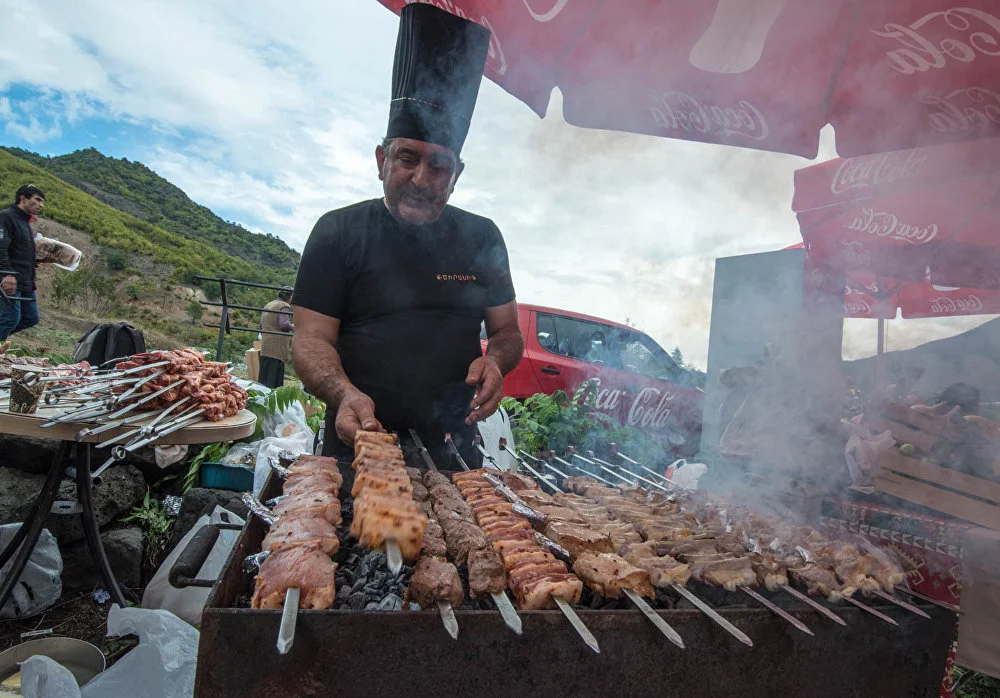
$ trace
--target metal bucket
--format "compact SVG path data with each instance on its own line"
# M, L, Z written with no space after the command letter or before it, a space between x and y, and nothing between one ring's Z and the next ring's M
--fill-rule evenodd
M0 653L0 683L4 682L20 672L18 664L35 655L47 656L67 668L82 687L106 668L106 662L103 652L94 645L82 640L66 637L51 637L25 642Z

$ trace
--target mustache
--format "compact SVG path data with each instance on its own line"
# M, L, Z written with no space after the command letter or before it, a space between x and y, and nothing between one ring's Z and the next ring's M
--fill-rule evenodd
M434 197L430 196L423 191L414 187L406 187L400 191L400 195L406 197L415 198L427 203L431 203L434 201Z

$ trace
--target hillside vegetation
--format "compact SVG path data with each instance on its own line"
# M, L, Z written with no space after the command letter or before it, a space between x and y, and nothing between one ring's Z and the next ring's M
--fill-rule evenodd
M202 327L202 322L219 323L218 308L199 306L197 299L219 299L220 284L195 280L194 275L226 278L276 285L294 283L295 263L282 268L262 265L217 248L211 243L167 230L103 203L41 168L0 147L0 204L11 202L17 186L33 182L46 192L46 204L41 219L35 223L35 231L71 244L84 251L84 261L74 273L42 265L38 275L38 297L42 321L38 327L13 337L14 345L36 352L65 354L72 350L72 342L88 327L100 322L127 321L146 331L149 348L174 348L187 345L214 350L218 331ZM228 286L230 302L260 307L275 297L272 290ZM252 333L233 332L224 342L222 359L239 361L255 337ZM230 315L231 326L257 327L259 314L251 311L233 310Z
M16 148L7 148L8 152L49 172L102 202L141 220L190 239L206 242L217 249L258 265L280 269L296 269L300 255L275 235L255 233L220 218L207 208L193 201L180 189L141 163L108 157L91 147L64 155L48 157Z
M189 238L149 223L101 202L50 173L0 148L0 197L11 202L16 188L27 182L34 183L46 192L45 217L87 234L94 245L146 256L155 261L172 266L171 279L176 282L200 285L208 295L218 295L218 285L194 282L193 275L221 277L271 284L292 284L296 270L291 266L282 269L260 265L215 248L212 244ZM270 298L270 291L265 294L234 290L234 299Z

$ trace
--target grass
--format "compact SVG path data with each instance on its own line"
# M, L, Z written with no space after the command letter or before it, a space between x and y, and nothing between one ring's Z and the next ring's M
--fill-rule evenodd
M955 698L1000 698L1000 680L995 678L960 667L956 667L954 674L955 681L960 683L958 691L954 693Z

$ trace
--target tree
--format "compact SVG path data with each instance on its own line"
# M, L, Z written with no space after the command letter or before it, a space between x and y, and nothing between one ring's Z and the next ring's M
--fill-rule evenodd
M190 317L192 324L196 324L201 321L203 312L203 307L199 301L195 298L192 298L189 302L185 312Z
M671 358L680 366L684 367L684 360L682 352L679 346L675 346L673 350L670 353Z

